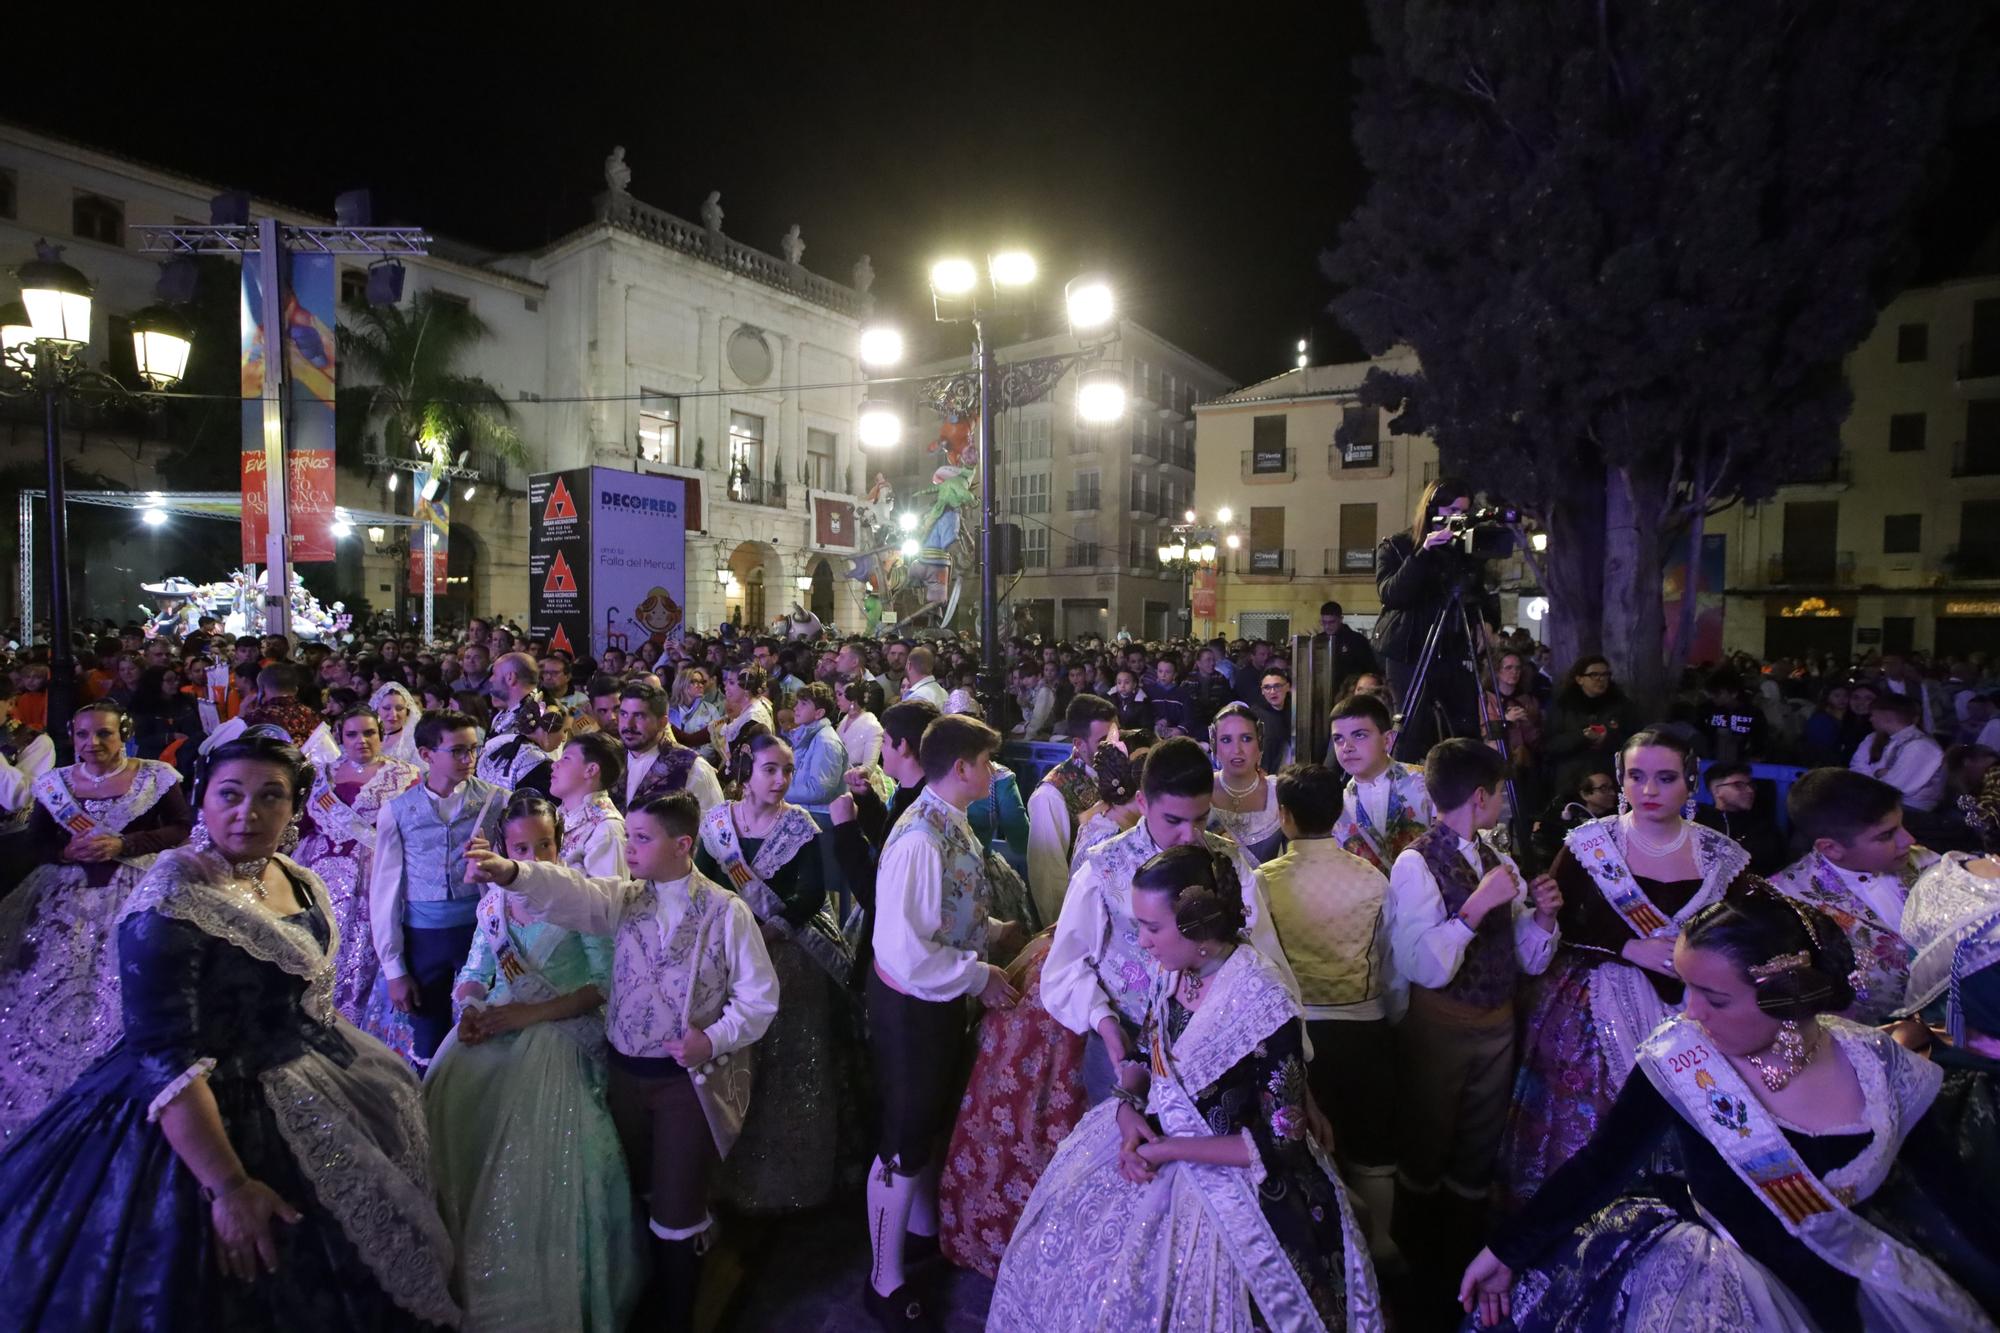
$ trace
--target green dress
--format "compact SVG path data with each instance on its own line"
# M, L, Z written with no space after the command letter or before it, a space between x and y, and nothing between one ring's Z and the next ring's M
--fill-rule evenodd
M538 1023L471 1045L462 1044L455 1028L440 1046L425 1080L425 1101L439 1201L455 1245L457 1279L470 1327L485 1330L618 1330L631 1316L646 1278L645 1253L623 1156L605 1101L605 1040L602 1009L574 1018ZM590 984L608 992L611 941L528 920L522 899L496 887L479 903L471 952L457 982L475 981L487 987L486 1006L547 1001Z

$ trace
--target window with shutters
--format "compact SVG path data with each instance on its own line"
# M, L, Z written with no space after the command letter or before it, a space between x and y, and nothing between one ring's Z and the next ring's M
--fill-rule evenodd
M1284 573L1288 565L1285 543L1285 510L1283 506L1251 507L1244 567L1250 573Z
M833 489L837 436L834 432L812 428L807 428L807 459L811 484L814 488L825 490Z
M1326 572L1333 574L1349 574L1372 573L1375 567L1378 536L1377 521L1377 505L1373 503L1343 503L1340 507L1340 541L1337 563Z
M1253 428L1251 470L1253 474L1278 474L1289 470L1288 452L1286 446L1287 418L1283 415L1261 415L1253 418Z
M645 461L668 465L679 465L679 398L642 388L638 421L639 455Z
M1044 569L1048 566L1049 530L1046 526L1036 523L1022 524L1022 552L1024 568Z
M1921 552L1921 536L1922 514L1885 515L1884 525L1883 550L1885 554L1913 554Z
M122 202L99 195L79 192L73 200L72 233L79 238L122 246L124 242L125 212Z
M1019 515L1047 515L1050 509L1049 489L1050 477L1046 471L1028 472L1016 472L1009 477L1009 513Z
M1926 438L1926 415L1922 412L1892 414L1889 420L1889 452L1915 452L1924 450Z

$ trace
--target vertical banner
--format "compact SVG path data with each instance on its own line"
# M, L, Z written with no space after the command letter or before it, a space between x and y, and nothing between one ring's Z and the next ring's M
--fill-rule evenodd
M289 473L287 499L292 540L291 559L296 563L332 561L336 556L332 529L335 501L335 324L337 265L333 256L300 254L289 257L289 288L285 305L287 366L290 393L286 429Z
M1699 570L1691 580L1686 540L1675 541L1663 581L1666 650L1669 660L1685 664L1714 663L1722 661L1724 608L1723 594L1726 578L1726 534L1703 533ZM1681 644L1685 600L1692 585L1695 598L1694 630L1691 643Z
M576 657L591 655L589 585L591 562L590 468L531 475L528 488L530 529L529 540L530 636L545 640L551 650L562 650Z
M588 472L591 506L589 540L592 568L587 578L593 652L599 656L610 646L633 652L658 647L685 634L685 493L682 479L597 468Z
M289 470L287 496L292 562L318 562L334 560L335 444L335 355L334 320L337 268L332 255L291 256L289 288L280 301L290 388L285 445ZM257 262L242 265L240 300L241 492L242 496L241 559L245 563L264 563L268 522L265 465L264 375L271 372L268 353L271 303L265 299Z
M853 503L844 497L839 498L813 491L809 496L814 522L814 548L820 550L853 551L857 548L856 517Z
M409 529L411 542L408 589L411 595L421 598L424 590L424 559L427 531L435 532L435 543L431 548L431 577L434 600L447 594L449 518L448 483L441 483L434 499L427 501L422 498L422 485L418 474L412 474L411 492L416 523Z

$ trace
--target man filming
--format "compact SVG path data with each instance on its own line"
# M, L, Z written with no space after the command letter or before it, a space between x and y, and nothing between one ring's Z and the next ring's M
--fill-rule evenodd
M1481 640L1499 625L1498 603L1485 587L1486 557L1478 554L1486 525L1470 525L1471 491L1457 480L1440 477L1424 489L1409 531L1396 533L1383 541L1378 551L1377 586L1383 610L1374 630L1374 644L1383 662L1396 704L1405 715L1395 750L1398 759L1421 759L1439 738L1476 735L1478 723L1478 684L1470 662L1477 644L1467 643L1465 618L1451 605L1455 593ZM1424 670L1425 646L1442 620L1428 671ZM1412 700L1411 692L1421 676L1422 697Z

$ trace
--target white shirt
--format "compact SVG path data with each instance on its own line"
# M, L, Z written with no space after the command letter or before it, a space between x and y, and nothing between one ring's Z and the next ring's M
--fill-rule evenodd
M1926 812L1934 810L1943 799L1945 779L1942 747L1913 724L1889 736L1878 759L1869 759L1875 737L1869 737L1858 746L1850 764L1852 769L1884 781L1902 793L1903 804L1910 809Z
M901 693L901 698L906 701L915 699L930 702L942 712L946 709L948 698L947 692L937 681L934 676L926 676L913 683L906 684Z
M625 801L628 807L648 774L659 758L660 750L657 746L642 753L627 752L626 783Z
M1895 873L1867 873L1850 871L1829 861L1823 860L1849 892L1866 903L1890 930L1900 935L1908 891ZM1808 880L1811 875L1810 863L1815 859L1809 855L1806 859Z
M37 735L22 750L17 762L10 762L0 755L0 811L11 817L28 811L33 802L32 785L40 775L54 767L55 755L53 744L46 735Z
M392 980L407 975L403 959L404 858L400 830L386 802L377 815L377 836L369 874L370 934L385 978ZM449 824L457 815L464 801L466 784L461 782L448 796L440 797L426 785L417 787L433 805L440 823Z
M879 763L884 732L879 718L868 710L863 709L842 717L837 728L837 732L847 752L849 765L867 767Z
M1050 731L1054 709L1054 691L1045 683L1037 685L1033 691L1024 722L1014 729L1016 734L1029 738L1045 737Z
M1393 762L1373 779L1352 778L1357 801L1367 816L1370 826L1377 830L1385 829L1390 796L1398 773L1397 765Z
M1386 912L1391 952L1391 979L1400 989L1412 983L1429 989L1442 989L1454 978L1476 933L1456 916L1447 916L1438 883L1418 851L1413 848L1402 851L1392 866ZM1544 972L1554 954L1559 932L1545 931L1535 921L1525 888L1511 906L1516 957L1522 971L1532 976ZM1476 874L1482 874L1477 842L1460 838L1459 850ZM1512 858L1496 851L1500 864L1520 873Z
M877 869L876 908L872 939L876 964L901 992L932 1003L952 1000L983 991L989 976L981 954L937 944L933 938L942 926L943 857L929 837L914 833L896 839L883 855ZM975 845L981 844L964 811L949 803L927 786L917 799L944 811ZM915 806L902 817L908 820L915 812ZM989 930L1001 923L989 918Z
M703 1030L717 1056L743 1049L763 1036L778 1008L779 985L753 912L743 900L724 890L724 950L730 971L729 994L720 1016ZM515 862L520 871L509 889L528 898L551 924L588 934L614 938L643 881L619 877L590 877L564 866L541 862ZM661 939L670 939L689 905L689 877L653 884ZM626 1050L622 1043L618 1048L635 1057L657 1054L646 1050ZM611 984L615 989L623 969L613 964ZM610 1006L613 1013L621 1009L615 992Z
M1071 853L1075 831L1067 804L1060 792L1047 783L1038 783L1026 802L1029 829L1027 852L1029 888L1041 920L1045 923L1054 922L1061 913L1071 876Z
M564 864L581 869L588 877L629 878L624 852L625 828L623 816L614 809L606 811L602 820L591 830L587 841L575 856L569 855L570 850L566 845ZM566 825L580 814L582 807L565 802L562 811Z
M1925 732L1937 731L1933 716L1933 708L1930 693L1923 687L1921 682L1913 684L1883 677L1883 683L1889 691L1903 697L1911 697L1919 702L1921 711L1919 724Z

